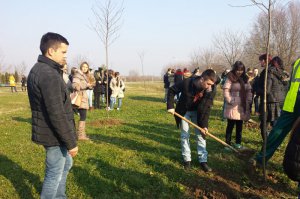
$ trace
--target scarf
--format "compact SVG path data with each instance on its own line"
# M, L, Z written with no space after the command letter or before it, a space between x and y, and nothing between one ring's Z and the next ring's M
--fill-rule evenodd
M230 81L234 83L240 83L241 88L239 92L239 96L241 97L242 106L245 113L246 111L246 94L245 83L244 81L241 77L237 77L233 72L229 72L227 75L227 79L228 77Z

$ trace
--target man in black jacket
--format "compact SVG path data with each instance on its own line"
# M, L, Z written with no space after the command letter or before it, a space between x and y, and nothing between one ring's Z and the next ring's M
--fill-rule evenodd
M213 70L209 69L202 73L202 75L198 77L188 78L184 80L178 84L176 84L169 89L167 106L168 112L174 114L174 111L183 116L187 119L193 122L199 124L197 125L204 129L201 133L197 128L195 131L197 142L197 146L198 156L201 168L206 172L213 171L207 164L207 158L206 143L205 136L207 131L208 125L208 120L216 89L214 85L217 80L217 75ZM189 126L187 122L175 116L177 126L181 128L181 142L182 154L184 162L184 168L189 170L191 161L191 154L189 138L190 135L189 130ZM174 109L174 96L181 92L181 94L175 110Z
M78 149L77 145L73 113L69 94L65 83L62 76L62 67L66 62L66 55L69 43L63 36L55 33L47 33L41 38L40 49L42 53L38 58L38 62L34 65L29 74L27 83L28 89L28 93L32 114L32 141L45 147L46 153L46 171L41 194L41 198L66 198L65 189L66 191L66 179L73 162L72 157L76 156Z

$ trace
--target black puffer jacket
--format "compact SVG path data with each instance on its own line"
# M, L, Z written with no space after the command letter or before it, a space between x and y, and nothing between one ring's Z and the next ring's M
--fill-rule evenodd
M38 58L38 62L34 65L29 74L27 83L28 89L28 93L32 114L32 140L35 142L44 146L58 146L63 145L67 147L67 149L71 149L77 146L74 119L69 93L67 90L66 85L62 77L62 72L60 69L60 65L44 56L40 55Z
M208 121L211 108L213 104L213 99L216 93L216 89L215 85L213 86L211 91L204 91L203 96L200 100L195 103L193 102L195 95L199 92L195 87L193 83L194 81L198 81L201 77L191 77L193 78L189 78L185 79L181 82L169 88L168 94L167 109L170 109L174 108L174 96L179 93L181 93L180 98L176 106L176 107L175 111L179 114L183 116L184 116L187 111L197 111L197 123L200 127L205 128L209 127L208 126ZM179 127L181 120L179 117L175 116L177 127Z
M300 126L299 124L295 131L292 135L291 139L288 144L286 148L284 157L283 164L284 171L290 179L295 181L300 182Z

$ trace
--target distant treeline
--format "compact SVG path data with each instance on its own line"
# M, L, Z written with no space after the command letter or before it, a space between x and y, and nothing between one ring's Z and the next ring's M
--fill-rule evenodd
M132 82L147 81L162 81L162 77L158 76L124 76L122 77L125 82Z
M17 83L20 82L21 78L17 71L14 73L10 73L6 72L4 73L0 73L0 83L3 84L8 84L9 82L9 76L12 75L14 76L15 80Z

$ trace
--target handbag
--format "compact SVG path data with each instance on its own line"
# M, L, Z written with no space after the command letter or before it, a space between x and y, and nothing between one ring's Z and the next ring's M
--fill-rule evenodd
M82 95L78 92L74 92L70 94L71 102L71 104L75 107L80 107L82 99Z

